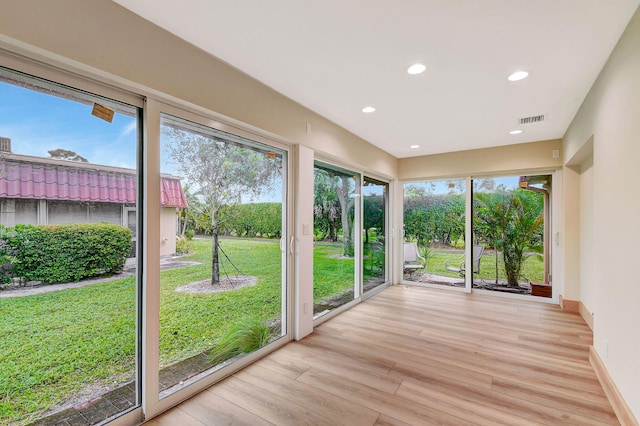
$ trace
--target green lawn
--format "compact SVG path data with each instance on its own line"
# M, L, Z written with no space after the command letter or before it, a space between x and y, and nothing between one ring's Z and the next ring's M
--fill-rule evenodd
M134 374L135 342L135 282L133 277L110 282L34 296L0 299L0 411L0 424L24 424L90 387L113 388L132 379ZM174 292L175 288L193 281L203 280L210 276L210 240L194 240L195 252L186 259L200 261L204 264L161 272L160 363L164 366L211 348L213 344L236 320L249 316L256 316L263 320L280 318L281 300L280 281L281 277L280 252L278 241L230 240L221 241L222 247L243 274L259 277L257 285L230 292L200 295ZM223 265L230 271L227 261L223 259Z
M194 241L196 250L194 254L186 259L203 262L199 265L165 271L161 273L160 328L160 358L161 368L176 361L198 354L212 347L216 339L229 330L234 323L246 317L256 317L264 321L280 319L281 303L281 254L278 240L221 239L221 246L240 272L236 272L222 255L221 279L226 269L229 276L242 275L255 276L259 278L257 285L233 291L208 294L191 294L173 291L178 287L187 283L207 279L211 277L211 241L198 239Z
M463 259L463 250L447 249L431 249L427 262L427 268L424 272L435 275L449 277L460 277L457 273L450 271L446 269L447 261L449 266L458 266ZM544 282L544 266L542 256L536 255L531 255L525 261L522 271L522 276L531 281L538 282ZM496 259L493 251L486 251L481 259L480 268L480 274L475 276L475 278L480 278L488 282L494 281L496 276L495 269L495 263ZM498 256L498 278L504 280L506 276L502 255L499 251Z
M340 255L344 253L342 243L334 243L316 242L314 248L314 302L316 303L330 296L335 295L354 288L354 258L341 258Z

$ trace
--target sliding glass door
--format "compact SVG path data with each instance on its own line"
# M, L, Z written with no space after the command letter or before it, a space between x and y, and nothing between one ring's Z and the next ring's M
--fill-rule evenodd
M139 362L140 286L134 232L138 223L128 216L135 213L141 199L137 150L141 143L140 111L137 107L0 68L0 238L0 424L97 424L140 406Z
M551 297L551 286L548 279L550 261L549 239L551 175L545 175L511 176L480 179L474 179L473 207L474 211L473 222L474 240L483 247L485 252L480 265L480 273L475 276L474 287L497 292L517 294L532 294L538 296Z
M160 287L160 358L159 385L160 399L170 395L203 377L217 371L274 342L286 334L286 263L281 241L286 241L286 204L287 160L286 151L229 133L169 115L163 114L161 118L162 190L161 228L162 233Z
M465 255L466 180L462 179L453 180L416 182L404 184L404 230L403 253L403 279L410 282L428 284L434 284L449 287L465 287L465 275L469 272L466 270Z
M466 179L404 183L404 210L403 281L412 283L468 288L504 293L552 297L551 284L550 216L551 208L552 175L548 173L472 179L473 196L467 196ZM472 232L472 246L467 248L464 243L471 240L466 234ZM472 211L471 220L466 220L466 211Z
M319 162L315 162L314 175L315 196L314 209L314 317L319 317L340 306L352 301L360 296L359 273L357 275L356 260L360 255L360 245L357 239L360 209L357 201L360 191L360 174Z
M363 252L362 270L363 282L363 289L365 293L378 287L387 281L387 236L388 202L389 184L366 176L363 180L362 212L363 222L362 238Z

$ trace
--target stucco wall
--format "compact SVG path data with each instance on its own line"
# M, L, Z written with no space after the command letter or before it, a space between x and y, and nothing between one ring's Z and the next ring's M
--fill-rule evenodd
M161 209L160 228L161 235L160 255L173 255L176 251L176 218L177 220L176 209L173 207L166 207Z

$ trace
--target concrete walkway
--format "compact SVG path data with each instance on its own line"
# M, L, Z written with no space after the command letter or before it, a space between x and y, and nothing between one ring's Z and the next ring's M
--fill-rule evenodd
M123 272L109 277L94 279L88 279L73 283L47 284L43 284L39 281L31 282L21 286L11 286L0 291L0 299L5 298L30 296L33 295L53 292L67 289L76 288L112 281L135 276L137 258L129 258L125 263ZM164 270L200 264L198 262L182 260L183 256L161 256L160 261L160 269Z

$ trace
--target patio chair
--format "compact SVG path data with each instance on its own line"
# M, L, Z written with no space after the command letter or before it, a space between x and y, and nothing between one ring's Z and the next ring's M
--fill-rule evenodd
M465 262L464 255L463 255L451 260L448 259L445 263L445 268L450 271L458 273L461 277L465 277ZM483 255L485 247L478 245L474 245L472 251L472 256L473 274L479 274L480 270L480 262ZM448 264L451 263L451 266Z
M424 257L419 254L417 243L413 242L404 242L404 258L403 273L409 273L410 279L415 271L426 267L426 261Z

